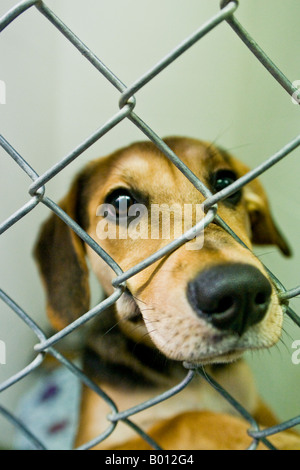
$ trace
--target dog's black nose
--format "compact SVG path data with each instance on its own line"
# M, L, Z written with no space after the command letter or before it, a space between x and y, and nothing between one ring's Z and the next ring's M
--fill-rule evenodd
M187 297L191 305L200 317L204 318L211 323L217 328L223 330L229 330L237 333L240 335L250 326L260 322L264 317L268 309L272 290L270 282L267 279L258 269L251 265L245 264L234 264L218 265L202 272L192 281L188 285Z

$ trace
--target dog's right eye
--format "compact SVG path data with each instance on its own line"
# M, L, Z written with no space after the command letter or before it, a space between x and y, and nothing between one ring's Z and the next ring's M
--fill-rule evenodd
M108 205L107 209L109 212L109 205L113 208L114 215L119 219L127 218L129 209L132 205L137 203L137 202L126 188L120 188L115 190L106 197L105 204Z
M237 176L233 171L227 170L218 170L213 176L213 178L212 185L215 191L218 192L224 189L230 185L237 180ZM242 192L239 190L226 198L225 201L226 202L230 204L235 205L240 201Z

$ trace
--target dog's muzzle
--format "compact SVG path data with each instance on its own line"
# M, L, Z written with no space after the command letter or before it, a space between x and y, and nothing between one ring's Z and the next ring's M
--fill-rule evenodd
M202 272L193 280L189 282L187 290L187 297L191 305L196 313L219 330L226 330L236 333L241 336L249 327L258 323L263 320L268 310L270 303L272 290L270 282L258 269L251 265L236 263L221 265L215 266Z

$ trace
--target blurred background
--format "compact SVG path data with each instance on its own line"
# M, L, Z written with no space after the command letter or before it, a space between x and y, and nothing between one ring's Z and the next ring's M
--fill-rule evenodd
M255 167L298 135L300 110L286 93L252 55L227 24L223 23L209 34L136 94L136 113L161 136L184 135L213 141L225 147L251 167ZM66 155L118 111L119 92L33 7L23 14L0 34L0 79L6 83L6 104L0 104L0 132L40 175ZM113 0L102 2L95 0L47 0L46 4L72 29L72 31L128 86L219 10L219 0L154 0L150 2L134 0ZM32 256L32 249L40 224L48 216L48 210L41 203L29 214L0 237L0 286L43 328L48 329L44 308L44 294ZM300 32L299 28L300 4L298 0L240 0L237 18L290 80L300 80L299 51ZM293 259L284 259L274 247L268 247L258 252L262 260L288 289L300 284L299 213L300 193L299 188L300 150L297 150L261 177L269 195L274 215L294 251ZM286 318L282 341L270 350L248 354L248 360L252 365L261 394L272 405L280 419L285 420L300 414L299 390L300 366L292 363L292 342L300 337L300 330ZM0 383L20 370L32 360L32 347L37 341L35 336L2 301L0 307L0 339L6 343L6 365L0 365ZM47 184L47 195L57 202L64 195L74 174L89 160L108 153L135 140L144 140L144 135L126 119ZM4 151L0 148L0 223L7 218L29 200L28 187L31 181ZM0 395L0 403L15 411L20 396L30 385L30 376ZM11 446L13 427L0 415L0 445L5 448ZM16 4L16 0L0 0L0 17ZM299 300L294 299L290 304L298 312Z

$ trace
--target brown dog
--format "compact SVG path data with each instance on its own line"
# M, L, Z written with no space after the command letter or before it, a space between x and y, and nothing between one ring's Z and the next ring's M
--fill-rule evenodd
M214 377L264 425L274 425L274 418L257 396L251 375L243 361L239 359L245 350L271 347L281 336L283 314L275 288L257 257L234 239L216 223L212 221L205 230L203 240L192 240L129 279L124 293L112 308L100 315L88 338L85 354L85 370L108 394L122 410L147 400L179 382L186 373L181 361L196 364L209 364ZM201 205L204 198L178 169L150 141L131 145L109 156L90 162L77 177L61 206L125 271L158 250L175 237L176 229L182 228L182 208L192 207L192 223L197 222L194 207ZM233 411L230 405L199 378L195 380L179 394L160 404L136 415L133 420L168 449L245 448L251 441L246 432L247 426L240 418L232 416ZM61 329L87 311L90 303L87 259L107 295L113 293L112 281L116 274L90 247L85 245L57 216L53 215L43 226L35 252L47 293L48 313L54 328ZM217 205L218 213L249 249L254 244L276 244L285 255L289 255L289 248L273 222L265 194L259 182L255 180ZM173 137L164 141L214 194L249 171L247 167L220 149L194 139ZM110 410L106 403L87 387L83 392L80 421L76 445L81 445L107 429L109 422L106 417ZM97 448L144 449L149 447L126 425L120 422L114 432ZM161 208L161 217L172 207L168 236L164 237L160 223L150 212L152 207ZM287 432L272 440L283 448L300 448L299 439ZM226 428L226 434L218 431ZM137 207L139 216L136 223Z

